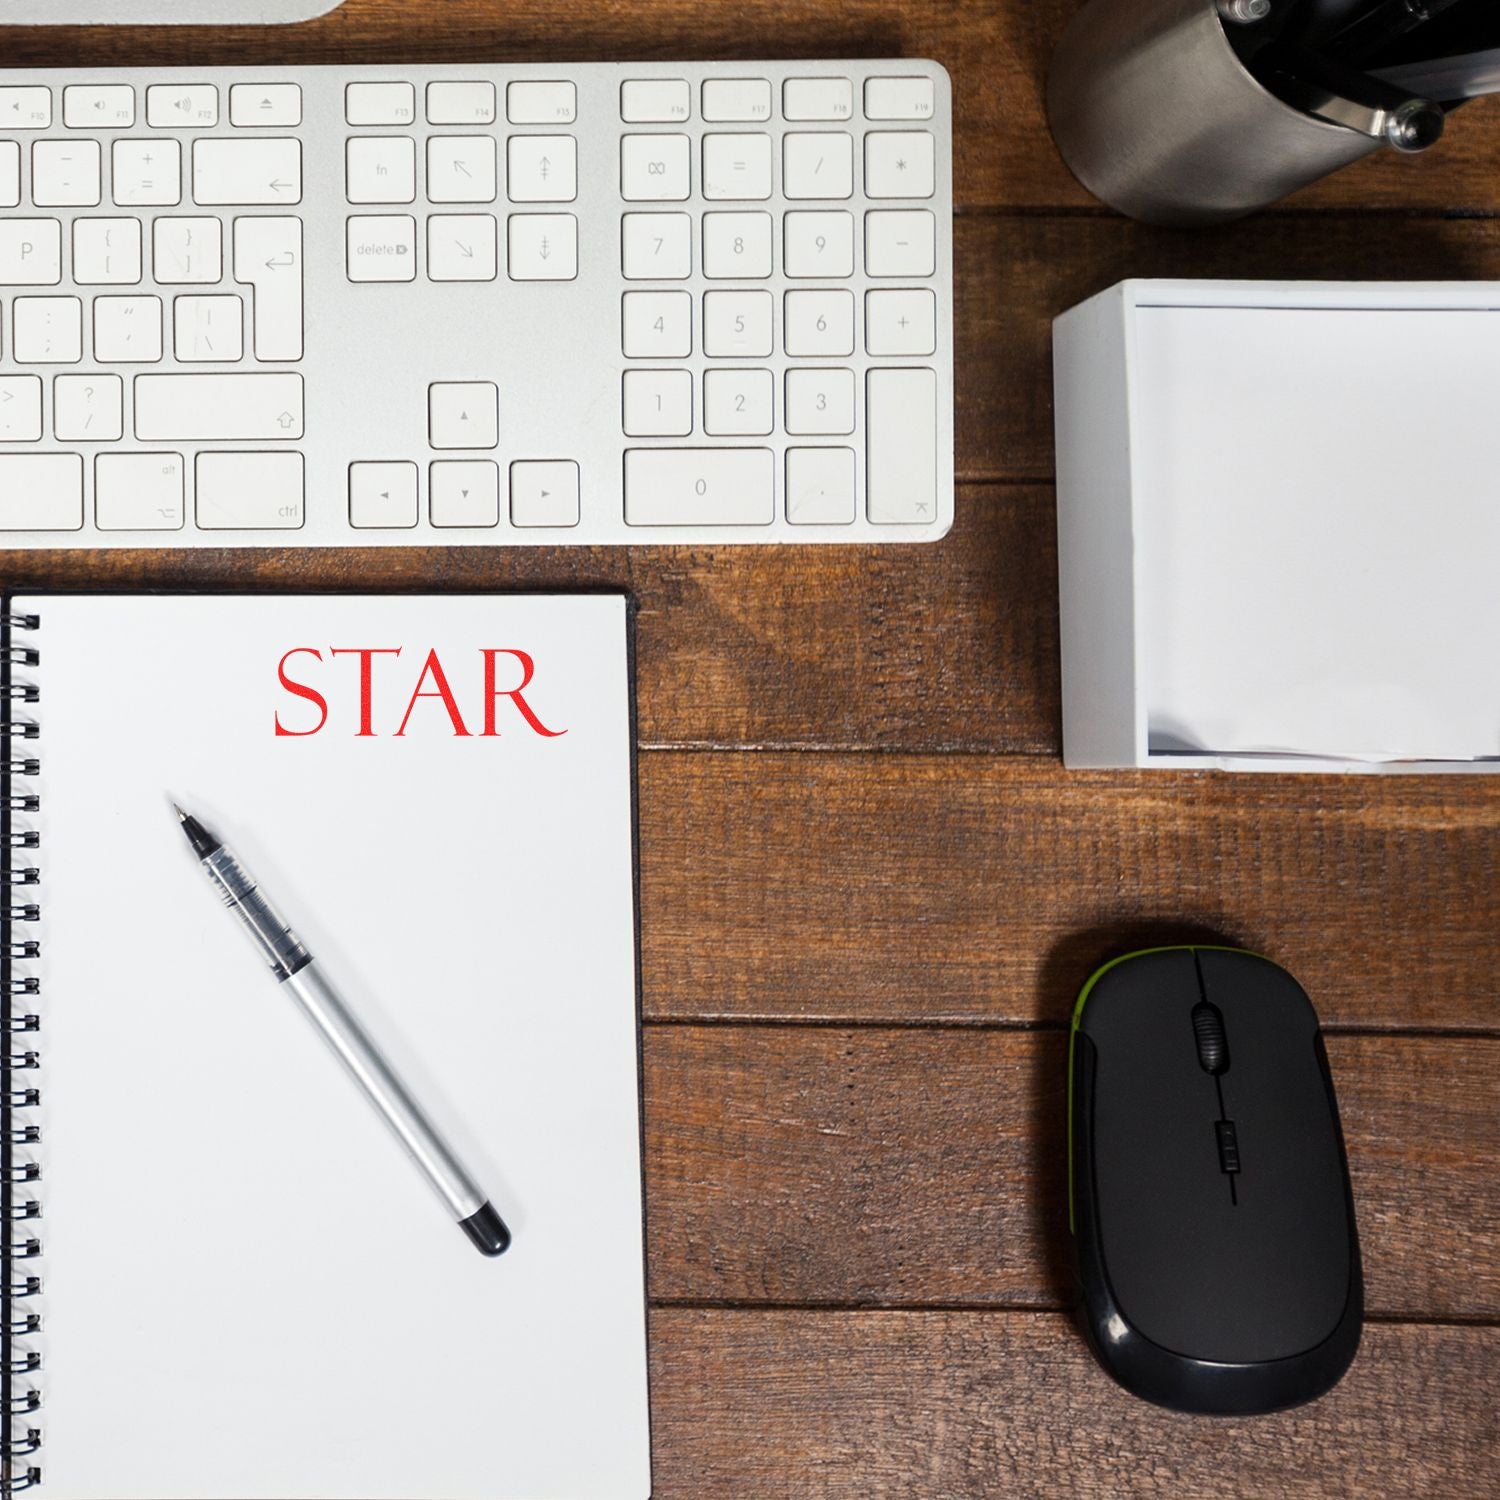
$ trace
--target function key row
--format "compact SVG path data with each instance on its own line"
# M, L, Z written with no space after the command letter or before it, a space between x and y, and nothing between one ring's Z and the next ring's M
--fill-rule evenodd
M72 85L62 88L62 125L75 130L117 130L134 128L137 123L136 93L133 85ZM146 125L156 129L211 129L220 123L220 97L218 88L210 84L171 84L146 87ZM262 85L233 85L229 91L230 124L235 128L294 127L302 123L302 97L299 85L275 83ZM0 86L0 130L46 130L53 126L52 90L45 85Z
M847 121L854 118L855 90L851 79L836 76L787 79L781 89L781 117L792 122ZM774 89L769 79L708 79L701 86L701 118L706 122L764 123L774 118ZM864 118L871 121L929 121L935 116L934 82L929 77L883 77L866 80L862 99ZM627 123L684 123L692 117L693 88L685 79L626 80L621 89L621 118Z
M417 90L411 82L350 83L345 90L345 120L350 125L364 127L409 126L417 120ZM427 84L424 101L426 118L431 125L478 125L494 123L497 117L497 93L495 85L486 81L441 81ZM577 114L576 87L567 81L516 81L505 87L506 119L513 126L574 124Z

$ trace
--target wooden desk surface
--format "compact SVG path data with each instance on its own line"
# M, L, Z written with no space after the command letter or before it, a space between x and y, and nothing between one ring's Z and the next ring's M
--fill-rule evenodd
M1073 182L1050 144L1039 99L1049 53L1076 0L352 0L328 18L290 30L0 31L9 66L907 55L943 61L956 80L959 519L947 541L924 549L32 553L4 558L7 583L374 588L610 583L638 595L642 894L653 1421L658 1497L1111 1495L1500 1495L1500 778L1366 779L1067 774L1060 768L1049 319L1125 275L1500 277L1500 109L1474 105L1429 159L1370 161L1237 228L1189 235L1141 229L1102 211ZM1069 1249L1063 1198L1064 1026L1074 992L1094 965L1134 944L1194 937L1236 941L1280 959L1309 987L1326 1023L1355 1178L1371 1313L1361 1354L1342 1386L1311 1409L1245 1424L1176 1417L1127 1398L1096 1367L1067 1317Z

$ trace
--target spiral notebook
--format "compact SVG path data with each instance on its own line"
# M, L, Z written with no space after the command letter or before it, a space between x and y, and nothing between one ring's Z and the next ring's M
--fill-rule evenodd
M6 1485L57 1500L639 1500L650 1493L641 1179L628 610L622 597L103 597L18 595L3 600L3 1042L3 1432ZM222 908L185 843L167 798L192 808L245 860L483 1182L514 1235L504 1256L477 1254Z

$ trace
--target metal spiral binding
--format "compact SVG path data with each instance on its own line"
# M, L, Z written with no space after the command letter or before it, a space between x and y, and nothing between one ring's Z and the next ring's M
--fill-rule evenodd
M27 1042L41 1027L33 999L40 994L40 980L23 969L41 955L40 940L17 933L17 925L40 921L40 907L17 888L39 885L42 871L28 856L42 845L38 831L16 825L16 816L40 811L40 798L15 782L40 774L40 758L19 750L18 742L39 739L40 724L16 711L39 702L41 690L27 675L41 664L38 647L15 636L37 631L40 617L0 608L0 1263L0 1497L37 1486L43 1473L34 1460L43 1442L43 1431L28 1420L43 1402L37 1379L43 1356L31 1343L42 1327L41 1315L26 1304L42 1292L42 1279L24 1264L40 1257L43 1246L27 1221L39 1221L43 1210L36 1188L43 1172L27 1152L41 1142L41 1126L18 1116L40 1105L41 1092L31 1081L42 1059Z

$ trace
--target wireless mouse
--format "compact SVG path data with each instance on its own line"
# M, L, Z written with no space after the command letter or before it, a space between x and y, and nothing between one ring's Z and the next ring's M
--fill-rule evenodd
M1277 964L1242 950L1178 946L1133 954L1100 968L1080 993L1073 1017L1070 1052L1070 1209L1087 1337L1102 1364L1128 1391L1158 1404L1185 1412L1240 1415L1267 1412L1311 1400L1333 1387L1351 1363L1361 1335L1363 1282L1353 1202L1335 1094L1316 1014L1301 986Z

